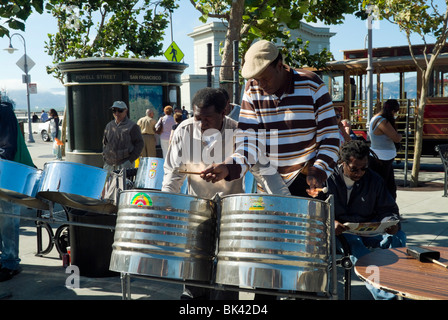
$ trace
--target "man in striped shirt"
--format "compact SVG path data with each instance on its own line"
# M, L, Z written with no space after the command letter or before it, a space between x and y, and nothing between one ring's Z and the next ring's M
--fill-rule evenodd
M247 51L242 72L244 78L249 79L246 85L242 103L238 126L242 131L241 138L237 140L235 153L223 163L212 165L203 171L202 178L207 181L216 182L223 179L231 181L244 175L250 167L258 161L260 152L265 152L268 156L271 166L276 167L293 196L317 196L318 192L315 188L321 188L327 179L333 172L338 160L339 142L338 126L331 98L323 81L314 73L301 69L295 70L283 63L281 54L275 45L269 41L259 40Z

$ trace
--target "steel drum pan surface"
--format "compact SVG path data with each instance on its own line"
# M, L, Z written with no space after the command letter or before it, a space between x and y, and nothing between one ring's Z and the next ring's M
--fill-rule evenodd
M0 198L4 200L9 201L33 208L42 209L47 209L48 205L36 198L38 190L42 181L42 171L32 167L19 163L2 159L0 159Z
M329 205L322 201L296 197L253 194L240 194L223 197L222 205L216 275L216 283L227 285L269 289L301 291L310 292L327 292L328 286L328 273L330 250L330 212Z
M84 164L69 162L55 161L46 163L44 166L42 181L38 195L45 199L71 207L81 209L98 212L106 212L113 211L115 206L111 205L109 201L100 199L106 182L107 175L107 171L103 169Z
M134 184L135 189L148 189L161 190L164 172L163 165L164 167L164 159L160 158L150 157L142 157L139 161L139 165Z
M171 194L158 191L138 190L128 190L121 193L120 198L110 267L111 271L123 272L133 274L181 280L211 281L216 238L216 219L215 206L212 201L181 194Z

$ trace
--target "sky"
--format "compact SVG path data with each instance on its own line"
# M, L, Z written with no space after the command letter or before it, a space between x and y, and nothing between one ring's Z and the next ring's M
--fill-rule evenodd
M37 84L37 94L43 94L47 92L61 95L65 94L65 89L61 83L46 73L45 67L52 64L52 58L45 52L44 45L48 38L47 33L56 33L56 21L48 14L34 14L27 20L25 32L15 31L11 33L19 33L25 38L27 55L35 62L35 66L29 71L31 82ZM200 14L191 4L188 0L181 0L179 9L172 14L172 23L173 35L171 35L171 27L167 28L164 43L164 51L168 48L171 42L171 36L185 55L184 60L189 66L184 73L189 74L193 73L193 39L186 35L192 32L193 28L202 24L199 20ZM337 34L330 39L330 48L336 60L342 60L342 50L355 49L362 49L366 47L367 23L352 16L346 16L345 22L341 25L327 26L319 24L317 26L328 28ZM0 49L0 61L1 66L0 79L0 90L5 92L27 87L22 82L23 71L15 64L24 55L24 46L20 36L12 36L12 44L17 50L12 54ZM374 21L372 35L373 47L383 47L403 45L407 45L407 41L404 33L399 31L399 27L387 21ZM9 38L0 38L0 48L7 48L9 44ZM36 95L30 95L32 110L39 107L33 104L33 99ZM422 43L420 39L413 37L413 44ZM162 55L154 59L167 60ZM436 0L436 2L444 3L444 0Z

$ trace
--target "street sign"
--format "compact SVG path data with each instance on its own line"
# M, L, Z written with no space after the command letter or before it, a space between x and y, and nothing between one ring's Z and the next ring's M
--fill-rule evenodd
M27 58L28 70L26 70L25 67L25 55L23 55L17 62L16 64L22 71L26 73L28 71L28 72L35 66L35 62L28 56L26 56Z
M180 61L184 58L184 54L173 40L168 49L165 51L164 55L167 59L168 60L174 62L182 62Z
M28 84L29 86L29 93L32 94L37 94L37 84L35 83L30 83Z

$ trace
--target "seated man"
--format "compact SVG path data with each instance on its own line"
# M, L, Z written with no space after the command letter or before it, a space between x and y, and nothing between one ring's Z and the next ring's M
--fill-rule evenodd
M340 156L340 163L335 172L328 181L329 193L334 195L335 228L335 235L341 234L348 229L343 223L350 222L373 222L386 221L392 219L398 219L399 211L397 204L386 188L384 181L378 174L368 168L368 158L371 148L362 140L351 140L341 147ZM406 237L399 224L387 229L385 234L367 237L347 233L343 234L351 249L354 262L362 256L370 252L369 248L380 248L385 249L406 246ZM367 285L374 298L384 300L396 298L394 295Z

